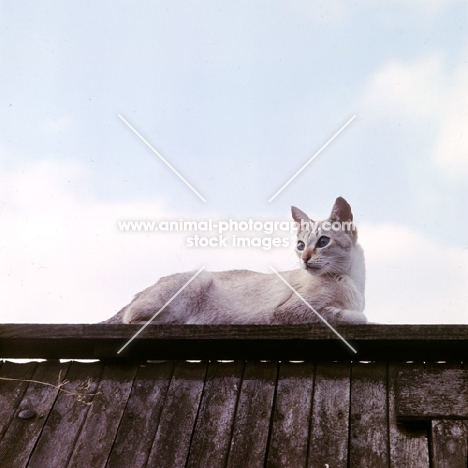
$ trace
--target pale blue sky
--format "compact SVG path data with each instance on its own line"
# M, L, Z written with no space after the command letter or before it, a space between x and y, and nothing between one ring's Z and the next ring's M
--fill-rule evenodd
M196 268L202 259L181 248L170 265L160 266L156 259L169 247L153 236L152 242L132 248L140 282L134 285L125 260L110 267L98 253L107 248L114 259L123 254L117 231L104 238L95 219L86 219L86 213L101 208L110 218L94 214L99 221L111 223L125 211L129 216L140 207L157 207L155 216L214 215L223 218L288 217L291 204L321 218L327 215L335 198L341 194L350 202L363 234L362 242L368 258L368 315L379 321L392 321L388 311L432 295L436 284L440 301L429 314L435 322L442 303L446 314L463 303L468 276L467 246L468 106L468 4L460 1L260 1L177 1L117 2L0 2L0 180L0 214L6 222L0 242L4 257L4 303L18 309L24 321L40 319L26 309L39 302L53 320L81 296L89 296L87 322L93 314L107 317L142 287L152 284L161 274ZM209 200L203 204L116 116L120 113ZM290 186L271 203L266 202L353 114L358 117ZM40 264L51 271L49 278L39 278L29 269L36 250L47 252ZM408 277L387 272L384 252L403 253L398 265ZM50 231L48 249L34 236L43 221ZM79 262L83 277L92 276L74 289L68 285L76 280L74 262ZM137 262L150 247L156 265ZM47 254L67 261L48 268ZM385 283L387 306L382 305L379 287ZM206 252L207 262L225 253ZM467 314L457 314L451 320L459 323ZM38 280L41 286L35 297L32 292ZM243 267L238 253L234 267ZM228 253L223 268L231 267ZM24 290L28 299L16 300ZM76 321L76 314L63 320Z

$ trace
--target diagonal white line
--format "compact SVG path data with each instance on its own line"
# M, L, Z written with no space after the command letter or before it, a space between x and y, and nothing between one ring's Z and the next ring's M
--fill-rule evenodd
M352 347L348 341L325 319L298 293L276 270L270 266L269 267L287 286L300 298L302 302L316 314L334 333L350 348L353 352L357 354L356 349Z
M273 201L300 173L328 146L356 117L355 114L348 122L343 125L340 130L333 135L307 162L279 189L268 201L269 202Z
M116 353L119 354L139 335L157 316L176 298L206 267L204 266L199 270L173 295L171 299L164 304L152 317L149 321L144 324L131 338L130 340L126 342L124 346Z
M118 114L118 117L138 136L157 156L177 175L196 195L204 202L208 202L179 172L158 152L139 132L122 116L123 115Z

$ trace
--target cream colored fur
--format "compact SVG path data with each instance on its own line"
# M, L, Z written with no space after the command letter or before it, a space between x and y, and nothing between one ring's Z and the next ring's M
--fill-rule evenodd
M319 318L274 274L266 274L244 270L234 270L223 272L202 272L151 323L222 324L286 324L319 322ZM296 250L301 268L296 270L280 272L284 279L319 313L330 323L344 322L365 323L364 308L364 294L365 272L363 251L357 242L356 231L324 231L322 220L315 231L302 229L298 233L298 241L304 242L304 251ZM137 294L133 301L106 323L136 323L147 322L196 272L176 274L161 278L156 284ZM351 208L344 199L338 197L328 221L352 221ZM293 206L292 213L296 222L310 221L305 213ZM316 244L323 234L330 238L328 246L319 249Z

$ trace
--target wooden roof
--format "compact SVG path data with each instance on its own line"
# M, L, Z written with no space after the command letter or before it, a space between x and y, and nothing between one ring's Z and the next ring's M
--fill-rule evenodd
M274 467L466 467L468 460L468 370L465 365L468 341L468 327L349 326L338 329L358 350L357 356L322 327L287 327L281 334L279 329L263 327L225 327L151 326L119 356L116 352L135 330L131 326L111 325L1 325L0 330L0 357L50 358L46 361L22 363L4 362L0 368L0 466L5 467L249 467L263 466ZM58 358L101 358L91 363L58 361ZM424 352L432 359L421 359Z

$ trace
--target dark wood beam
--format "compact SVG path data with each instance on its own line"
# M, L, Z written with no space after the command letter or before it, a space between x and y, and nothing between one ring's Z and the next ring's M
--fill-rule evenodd
M0 328L0 358L97 359L259 359L286 360L349 360L358 361L387 359L392 360L462 360L468 358L468 325L341 325L335 328L358 351L355 355L333 332L323 325L262 326L226 325L211 326L189 325L149 325L120 355L116 352L140 329L141 325L100 324L2 324Z

